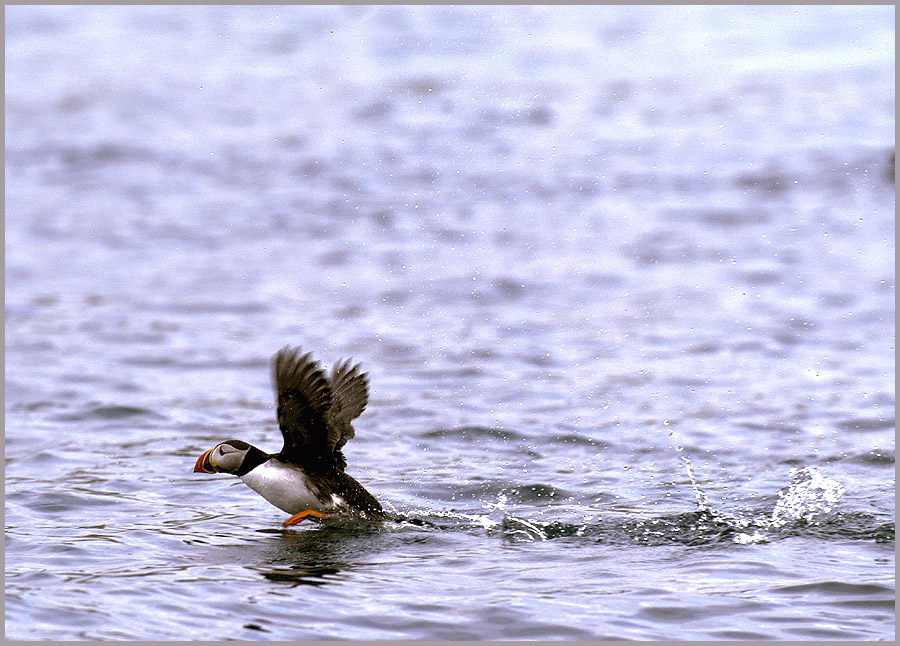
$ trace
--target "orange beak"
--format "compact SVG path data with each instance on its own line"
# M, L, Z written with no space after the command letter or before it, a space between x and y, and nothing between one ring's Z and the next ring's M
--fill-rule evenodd
M210 449L203 453L197 460L193 472L210 473L216 473L214 466L209 458L209 455L213 449Z

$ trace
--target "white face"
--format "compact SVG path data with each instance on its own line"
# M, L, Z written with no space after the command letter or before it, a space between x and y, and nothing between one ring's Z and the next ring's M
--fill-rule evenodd
M233 473L239 469L243 461L249 447L237 447L229 442L223 442L216 446L209 454L209 458L213 466L219 471Z

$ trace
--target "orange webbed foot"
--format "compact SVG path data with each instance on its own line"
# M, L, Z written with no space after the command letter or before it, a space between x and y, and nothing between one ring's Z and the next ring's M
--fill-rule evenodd
M329 515L313 510L306 510L293 515L284 521L283 524L285 527L297 524L301 522L308 517L313 517L321 519L326 519L331 517Z

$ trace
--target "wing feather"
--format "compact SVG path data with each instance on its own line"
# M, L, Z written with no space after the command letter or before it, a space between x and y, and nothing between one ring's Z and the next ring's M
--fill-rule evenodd
M356 433L350 422L360 415L366 406L368 399L368 374L361 372L359 363L351 367L351 360L347 359L333 365L330 381L333 396L328 418L329 424L328 435L329 443L333 443L333 449L337 463L343 468L346 464L341 449L348 440L353 438Z
M279 426L284 438L284 446L278 457L304 466L342 470L347 465L340 448L356 434L350 422L359 416L366 407L368 399L368 378L359 364L351 365L351 360L342 360L333 366L330 377L326 377L315 361L311 359L311 353L301 354L301 349L285 346L272 357L272 374L277 403L277 411Z
M277 352L272 358L272 372L277 404L277 413L279 426L284 438L284 446L280 455L283 459L300 464L312 464L323 460L327 461L332 453L332 446L329 442L328 417L332 404L332 391L327 378L316 362L311 359L311 353L301 354L300 347L292 348L286 347Z

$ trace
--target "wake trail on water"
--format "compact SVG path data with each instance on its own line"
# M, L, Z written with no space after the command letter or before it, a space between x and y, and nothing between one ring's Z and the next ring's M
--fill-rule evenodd
M481 501L483 512L431 509L420 509L394 515L395 521L402 525L433 529L484 532L511 542L532 542L566 538L588 540L612 544L706 546L763 543L799 534L886 542L894 540L894 522L880 523L872 514L836 510L846 489L840 482L824 475L814 465L791 469L788 482L779 490L774 508L717 509L698 481L690 458L682 454L681 459L696 499L696 508L687 512L646 518L614 512L598 515L594 509L583 517L585 522L541 521L518 514L505 493L501 492L492 499Z

